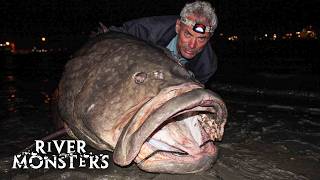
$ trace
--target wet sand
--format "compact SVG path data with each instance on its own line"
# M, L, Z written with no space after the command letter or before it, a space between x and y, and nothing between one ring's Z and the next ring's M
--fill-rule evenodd
M212 168L207 171L195 174L183 175L176 175L149 173L139 170L134 164L124 168L114 165L110 160L110 167L105 170L92 170L80 168L73 170L54 170L10 171L5 174L14 179L222 179L226 180L241 179L285 179L290 180L295 179L299 180L304 179L320 179L318 172L320 168L320 152L318 139L319 133L319 125L318 121L320 114L320 109L298 110L293 106L289 105L286 106L254 101L249 101L245 102L238 99L231 99L227 98L226 102L229 108L229 114L228 123L223 141L218 143L219 149L219 158Z

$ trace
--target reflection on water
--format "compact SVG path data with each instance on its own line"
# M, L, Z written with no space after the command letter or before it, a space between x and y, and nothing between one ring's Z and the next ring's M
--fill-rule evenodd
M4 157L9 156L22 149L34 141L34 139L38 139L43 137L54 130L52 126L51 117L51 106L50 108L51 95L55 88L61 75L67 56L54 56L49 55L45 56L39 55L1 55L0 58L0 135L0 157Z

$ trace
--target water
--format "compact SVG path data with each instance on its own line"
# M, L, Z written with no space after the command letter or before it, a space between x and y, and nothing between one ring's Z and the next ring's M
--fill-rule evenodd
M307 62L300 56L287 58L281 57L239 57L229 56L223 57L221 52L219 70L208 86L225 99L229 113L228 121L223 142L218 143L221 151L218 162L208 171L191 175L175 175L147 173L140 170L134 165L124 168L118 167L111 163L111 167L106 171L82 169L78 170L54 170L35 172L13 172L1 165L9 158L32 143L35 139L39 139L55 131L52 121L51 108L51 95L57 86L65 64L69 56L64 54L0 55L0 155L1 161L0 165L1 171L0 178L9 179L101 179L109 178L116 179L130 179L134 177L138 179L250 179L319 179L317 172L320 167L320 145L319 141L320 123L320 113L319 76ZM289 61L298 65L287 66ZM260 63L255 61L259 58Z
M61 56L55 60L56 56L50 56L38 54L36 55L11 55L1 56L0 61L1 65L0 82L0 124L0 151L1 157L8 156L30 144L36 138L40 138L53 131L53 128L51 118L51 108L50 104L51 100L51 95L56 87L61 75L65 61Z

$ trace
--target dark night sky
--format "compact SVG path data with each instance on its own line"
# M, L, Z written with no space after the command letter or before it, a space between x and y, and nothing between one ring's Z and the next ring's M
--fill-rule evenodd
M27 0L23 1L19 0L9 0L1 3L0 12L0 41L25 39L23 41L43 35L50 37L61 38L79 35L87 34L96 27L99 21L109 25L113 24L118 25L123 21L139 17L157 15L177 14L183 6L186 1L178 0L179 1L166 0L168 1L150 0L121 1L103 0ZM219 19L219 23L218 32L231 33L238 33L244 35L259 33L293 31L297 31L308 25L312 25L318 30L320 27L320 1L316 0L218 0L210 2L215 6Z

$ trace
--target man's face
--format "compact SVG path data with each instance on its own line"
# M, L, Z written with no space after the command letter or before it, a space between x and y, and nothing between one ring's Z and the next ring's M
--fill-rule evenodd
M208 31L203 34L193 31L193 27L187 25L183 23L179 20L177 20L176 25L176 31L178 35L178 39L177 48L181 56L187 59L191 59L195 57L198 53L202 51L206 44L209 40L211 35ZM196 20L196 16L192 15L187 17L189 19L196 22L199 22L199 19L202 24L208 24L205 18L197 18Z

